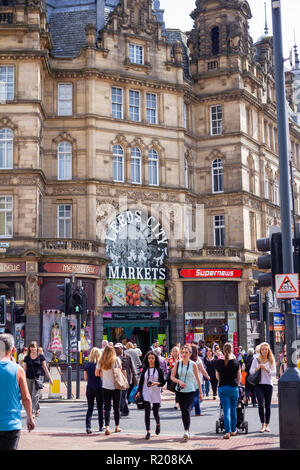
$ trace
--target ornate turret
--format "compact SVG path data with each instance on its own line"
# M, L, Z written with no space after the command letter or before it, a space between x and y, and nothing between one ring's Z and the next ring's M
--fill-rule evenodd
M252 17L248 2L244 0L196 0L196 9L192 12L191 16L194 20L194 26L190 34L188 45L190 49L193 74L221 67L220 58L234 55L245 56L250 56L252 53L252 42L249 32L248 20ZM227 68L230 64L223 60L222 63Z

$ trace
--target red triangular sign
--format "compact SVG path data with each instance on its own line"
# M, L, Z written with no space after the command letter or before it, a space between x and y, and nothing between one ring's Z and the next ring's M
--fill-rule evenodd
M278 290L278 293L297 293L297 290L291 281L291 280L288 275L285 277Z

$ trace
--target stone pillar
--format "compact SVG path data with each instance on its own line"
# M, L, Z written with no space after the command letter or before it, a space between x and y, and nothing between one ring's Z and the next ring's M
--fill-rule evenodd
M26 317L25 332L25 340L27 345L32 341L37 341L38 345L40 344L41 336L41 330L40 307L40 290L38 282L37 266L37 262L27 262L26 265L27 274L26 278L25 297L25 313Z

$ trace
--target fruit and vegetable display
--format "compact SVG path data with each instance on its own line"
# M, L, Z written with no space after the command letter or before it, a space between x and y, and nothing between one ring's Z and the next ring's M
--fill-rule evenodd
M165 282L160 280L145 281L131 280L112 280L114 281L109 281L106 287L105 301L105 305L110 306L119 307L123 306L130 307L162 306L165 301Z

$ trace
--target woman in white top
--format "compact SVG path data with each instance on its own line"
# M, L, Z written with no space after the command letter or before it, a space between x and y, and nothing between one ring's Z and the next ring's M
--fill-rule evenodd
M262 426L260 432L270 432L269 425L271 413L271 405L273 389L273 379L276 375L276 369L275 360L269 344L264 342L260 344L257 356L255 356L252 362L250 370L250 375L261 369L261 379L258 385L255 386L255 394L258 402L259 414Z
M116 389L115 387L113 369L117 367L122 368L121 361L116 355L114 347L108 345L105 348L96 369L95 374L96 376L100 376L102 378L103 398L104 402L105 420L105 429L106 427L105 435L110 435L110 428L109 430L110 420L111 405L113 401L113 403L115 426L115 432L122 432L119 426L120 418L120 406L121 390Z

